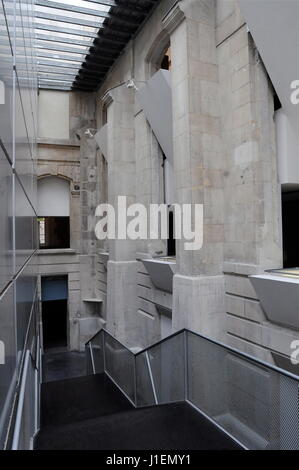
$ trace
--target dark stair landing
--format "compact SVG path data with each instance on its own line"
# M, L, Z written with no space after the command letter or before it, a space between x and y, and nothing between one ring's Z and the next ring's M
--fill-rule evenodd
M85 352L75 352L67 351L63 349L59 351L58 349L50 349L44 353L43 358L43 382L55 381L68 379L72 378L79 377L86 375L86 357Z
M45 383L42 384L41 393L41 428L51 426L55 426L56 430L62 424L72 423L102 416L108 414L112 414L132 409L135 409L112 382L105 374L96 374L77 378Z
M191 450L195 449L204 450L234 450L240 448L231 439L186 403L179 403L148 407L136 409L131 405L106 375L96 375L42 384L42 428L35 441L35 450Z

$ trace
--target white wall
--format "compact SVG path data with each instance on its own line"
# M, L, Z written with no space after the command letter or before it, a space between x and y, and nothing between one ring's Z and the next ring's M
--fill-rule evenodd
M38 102L38 137L41 138L69 139L70 135L69 116L69 92L65 92L45 90L40 90Z
M65 217L70 215L70 189L69 182L61 178L55 177L47 177L39 180L38 183L38 215L41 216L65 216Z
M299 169L298 148L297 141L299 141L295 123L286 113L283 108L275 112L276 135L277 145L277 151L279 170L279 180L281 184L286 184L293 185L299 183ZM298 106L298 113L299 111L299 104Z

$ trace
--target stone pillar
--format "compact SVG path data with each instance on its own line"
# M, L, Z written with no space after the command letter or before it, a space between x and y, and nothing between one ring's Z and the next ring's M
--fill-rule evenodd
M227 340L231 345L268 361L273 360L269 351L269 338L275 338L280 335L280 341L272 344L274 350L280 351L281 346L280 342L286 332L268 322L248 276L261 273L266 269L282 267L281 212L281 199L275 141L274 108L273 89L268 76L250 35L245 26L237 31L218 47L219 68L221 88L223 147L226 162L225 183L225 229L224 262L227 319L226 326L228 334Z
M127 196L127 206L135 202L136 198L134 136L134 93L124 85L115 89L104 97L109 103L107 110L108 136L108 203L115 207L116 221L118 214L117 205L119 196ZM134 241L126 239L122 240L116 239L109 241L109 254L107 284L107 329L119 339L133 347L136 343L136 315L137 279L136 245Z
M222 270L224 233L223 216L223 164L221 156L221 134L220 123L218 69L216 55L215 30L215 1L193 0L184 0L177 4L164 20L165 27L169 30L171 40L174 143L174 168L177 190L176 197L178 204L195 203L204 205L204 219L203 246L201 250L187 252L184 247L184 241L177 241L177 273L174 277L173 294L173 330L186 327L217 338L222 338L224 327L224 279Z
M97 332L102 327L101 314L101 304L97 302L86 302L86 299L98 299L97 284L97 261L99 246L99 242L96 238L95 233L95 228L96 222L95 211L99 201L99 187L97 161L97 152L96 143L93 137L95 129L90 126L85 126L77 132L80 137L80 218L81 222L80 227L80 232L81 236L79 261L80 265L80 315L77 321L79 332L79 348L83 351L85 342Z
M273 90L262 62L251 38L244 27L228 42L227 47L220 48L219 55L221 78L221 99L224 111L222 126L224 147L227 170L225 177L225 247L224 251L225 271L243 275L251 274L282 266L281 213L275 138ZM226 65L230 63L230 71Z

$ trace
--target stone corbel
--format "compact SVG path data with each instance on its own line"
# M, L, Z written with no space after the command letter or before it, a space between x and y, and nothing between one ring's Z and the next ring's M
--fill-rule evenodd
M163 26L169 35L180 25L185 18L185 13L182 7L183 0L179 0L169 11L164 17L162 21Z
M126 81L107 90L101 99L102 103L102 106L108 108L109 105L114 102L126 102L131 99L132 95L133 96L131 87L129 85L128 87L128 82Z
M101 98L102 106L108 108L108 107L113 101L112 90L107 90L103 96Z

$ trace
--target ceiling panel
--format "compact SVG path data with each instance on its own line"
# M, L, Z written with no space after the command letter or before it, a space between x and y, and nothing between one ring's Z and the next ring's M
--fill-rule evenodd
M39 88L80 89L86 91L94 91L100 86L109 70L128 42L136 33L144 21L160 0L65 0L61 1L51 0L36 0L35 15L35 31L38 65Z

